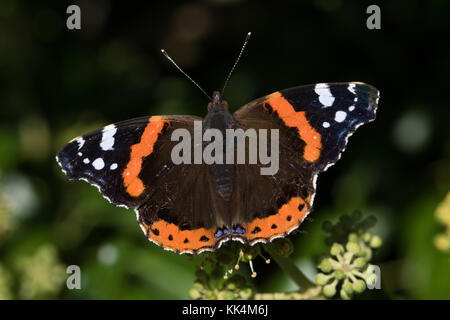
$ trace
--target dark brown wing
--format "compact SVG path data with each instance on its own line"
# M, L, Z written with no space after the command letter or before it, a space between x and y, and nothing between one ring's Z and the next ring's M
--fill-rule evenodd
M302 157L301 152L305 146L305 142L300 139L296 129L285 126L276 114L268 110L262 109L262 111L253 113L247 118L237 118L243 128L268 129L268 134L273 129L277 129L279 133L278 171L273 175L261 175L261 169L269 165L247 165L239 166L235 182L240 186L244 216L242 220L242 224L245 231L245 240L252 244L259 242L266 242L286 235L298 227L311 208L315 190L315 180L316 174L311 168L310 164ZM271 150L272 143L268 143L267 150Z

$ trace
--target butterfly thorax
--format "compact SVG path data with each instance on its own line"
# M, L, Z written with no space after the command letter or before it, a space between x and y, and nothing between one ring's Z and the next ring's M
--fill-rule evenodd
M226 129L233 129L237 128L238 123L232 114L228 111L228 103L222 100L219 92L215 91L213 94L213 100L208 105L208 112L203 121L203 130L213 129L217 129L221 131L224 138L226 134Z

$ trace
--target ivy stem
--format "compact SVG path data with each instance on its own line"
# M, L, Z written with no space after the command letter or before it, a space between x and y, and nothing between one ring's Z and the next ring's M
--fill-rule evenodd
M307 290L316 286L313 282L311 282L295 264L290 258L279 255L276 251L273 244L270 243L264 246L265 251L269 253L271 256L285 273L300 287L300 291L303 292Z

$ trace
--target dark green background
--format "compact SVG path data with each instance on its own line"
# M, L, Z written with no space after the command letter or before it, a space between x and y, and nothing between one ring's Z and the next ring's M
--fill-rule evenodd
M434 210L450 188L450 112L448 95L450 66L448 43L450 2L444 0L379 2L382 18L382 30L368 30L366 8L373 2L333 0L297 1L293 2L273 1L212 0L192 2L58 1L1 0L0 6L0 211L0 296L5 289L9 298L100 298L187 298L187 292L194 280L194 271L201 258L192 259L164 251L149 242L139 229L133 212L112 206L85 182L67 182L53 158L68 140L104 125L139 116L163 114L205 114L207 101L200 91L184 78L159 52L162 47L208 92L221 87L248 31L253 33L246 51L224 94L233 111L253 99L287 87L318 82L361 81L375 85L381 92L377 121L361 128L350 140L347 150L338 164L320 176L312 222L306 222L300 227L309 233L291 236L295 244L294 259L306 272L314 270L314 258L325 250L321 222L355 210L374 215L380 220L374 232L383 237L384 244L373 261L382 267L382 290L366 292L364 298L450 298L450 257L433 246L433 237L443 229L435 219ZM256 262L258 276L254 282L261 292L294 290L294 286L274 263L267 266L261 260ZM68 290L65 286L65 267L73 263L82 269L82 290ZM82 12L82 30L66 29L66 7L73 3L80 5Z

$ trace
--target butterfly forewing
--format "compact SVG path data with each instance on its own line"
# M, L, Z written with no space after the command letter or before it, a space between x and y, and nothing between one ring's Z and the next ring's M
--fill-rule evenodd
M234 114L236 118L243 121L266 119L267 113L274 114L274 118L280 119L285 127L296 129L298 138L304 142L303 149L295 148L305 163L310 164L312 169L317 172L323 171L338 160L345 148L349 136L360 126L375 119L379 96L379 91L370 85L359 82L349 82L347 83L324 83L295 87L279 91L249 103ZM283 137L280 136L280 143L283 143Z

